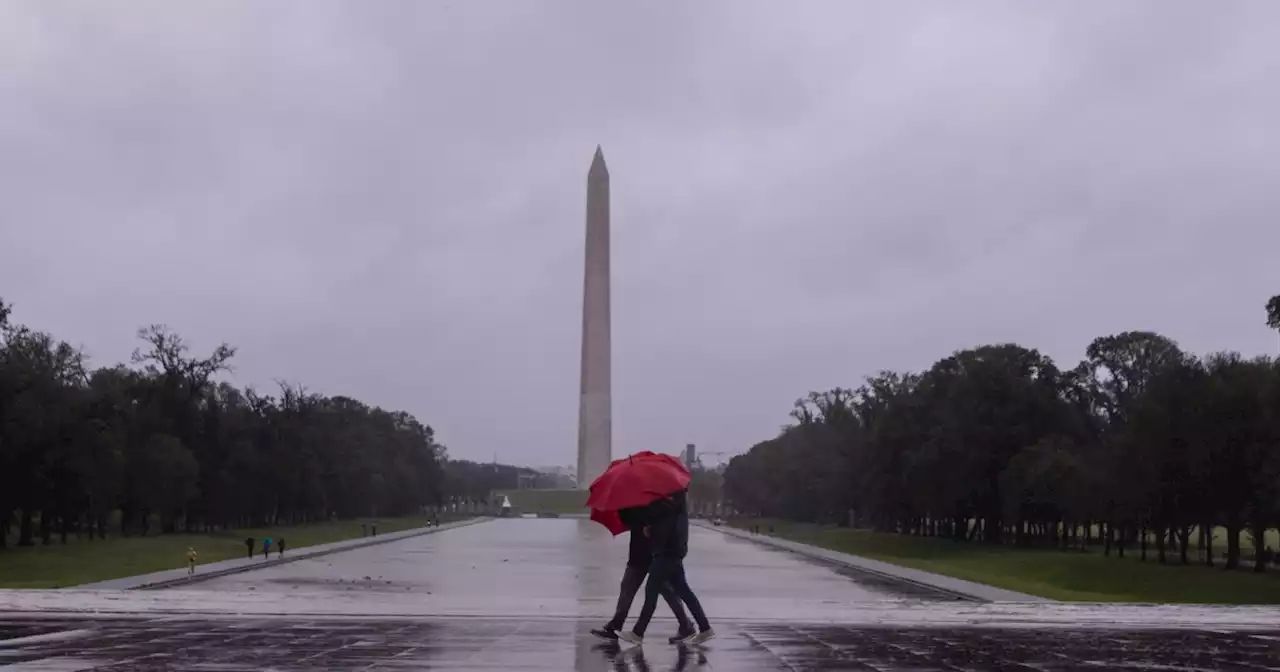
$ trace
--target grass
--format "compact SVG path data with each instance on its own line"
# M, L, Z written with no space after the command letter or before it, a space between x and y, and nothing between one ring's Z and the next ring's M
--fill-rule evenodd
M776 520L740 520L729 523L741 529L759 524L762 531L774 526L775 536L820 547L1061 601L1175 603L1280 604L1280 571L1259 575L1247 570L1227 571L1198 565L1156 564L1153 548L1149 549L1149 561L1140 562L1136 548L1127 549L1126 558L1103 557L1100 551L1079 552L995 546ZM1176 555L1169 561L1177 563Z
M231 530L214 534L177 534L140 537L109 536L106 540L93 541L69 539L66 545L59 544L56 535L52 545L0 550L0 588L57 588L184 567L188 547L196 548L200 564L241 557L246 554L244 540L251 536L257 540L255 554L261 553L261 539L268 536L275 540L283 538L287 541L287 552L315 545L362 537L361 524L377 524L379 535L424 526L426 518L421 515L394 518L362 519L267 528ZM469 517L465 515L441 513L439 517L442 523Z
M512 505L522 513L544 513L570 515L587 513L586 505L587 491L572 489L519 489L495 491L495 495L507 495Z

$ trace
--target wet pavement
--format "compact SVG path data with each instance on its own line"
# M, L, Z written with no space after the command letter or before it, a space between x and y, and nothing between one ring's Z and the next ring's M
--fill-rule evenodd
M680 648L657 642L624 651L583 634L590 623L564 619L301 620L289 619L16 620L0 618L0 667L7 663L15 670L255 670L553 670L557 671L662 670L724 670L743 672L767 670L1140 670L1280 670L1280 633L1094 630L1045 632L1027 629L956 629L857 627L826 625L721 623L718 637L699 648Z
M223 592L377 594L410 602L441 605L495 605L491 615L530 615L551 613L586 616L606 613L614 604L628 549L627 536L611 537L601 526L586 519L503 519L377 547L365 548L192 584L189 589ZM826 619L822 616L848 605L889 599L917 601L954 600L954 596L761 546L711 530L692 528L687 568L690 582L710 613ZM567 599L582 606L578 612L564 605Z
M695 651L665 644L675 625L661 605L647 645L628 652L602 645L585 633L611 614L627 549L626 537L612 538L593 522L575 519L494 521L154 591L86 590L0 591L0 670L363 670L386 669L481 670L1087 670L1214 669L1280 670L1280 608L979 602L764 545L708 529L692 529L688 573L720 636Z

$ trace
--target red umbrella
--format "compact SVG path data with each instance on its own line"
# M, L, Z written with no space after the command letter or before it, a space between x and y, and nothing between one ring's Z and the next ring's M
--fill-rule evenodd
M602 520L605 512L616 512L622 509L645 506L656 500L686 489L691 479L690 473L680 461L669 455L643 451L630 456L613 461L607 470L591 484L587 506L593 510L592 519L606 525L611 531L621 526L621 520L616 527ZM598 517L596 511L602 512Z
M618 511L604 511L597 509L591 509L590 519L603 525L615 536L621 534L629 529L622 521Z

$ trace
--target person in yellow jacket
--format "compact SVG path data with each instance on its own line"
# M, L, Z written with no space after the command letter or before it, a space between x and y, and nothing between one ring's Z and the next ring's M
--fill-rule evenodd
M188 577L194 576L196 564L197 564L197 553L193 547L189 547L187 553Z

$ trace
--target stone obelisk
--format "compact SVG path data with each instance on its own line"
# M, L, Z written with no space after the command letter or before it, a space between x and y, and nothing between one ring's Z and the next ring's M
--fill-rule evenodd
M580 488L585 488L608 467L612 459L611 384L610 239L610 211L609 176L602 151L598 145L589 170L587 181L585 259L577 479Z

